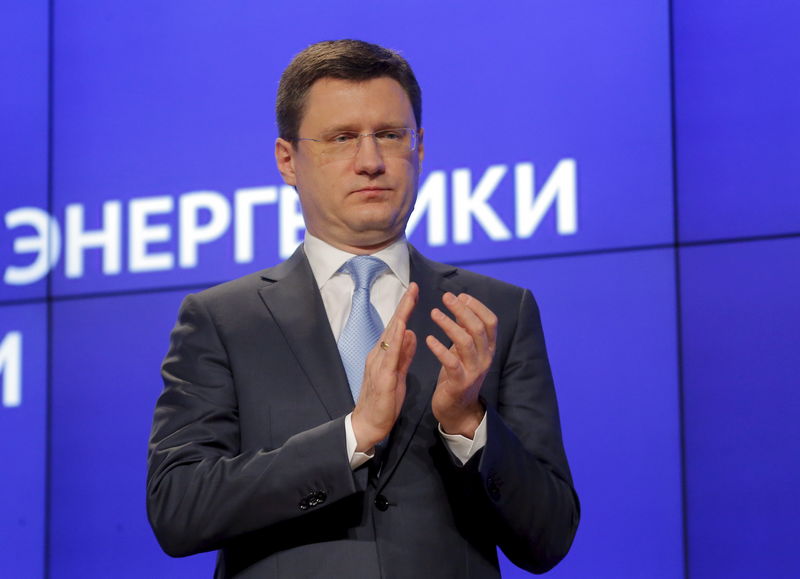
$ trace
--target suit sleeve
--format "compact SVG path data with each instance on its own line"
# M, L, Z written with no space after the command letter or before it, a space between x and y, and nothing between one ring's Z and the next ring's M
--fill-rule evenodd
M460 475L470 495L471 502L481 513L480 519L490 528L494 539L511 561L522 568L535 573L542 573L550 569L565 556L571 545L579 520L579 503L573 485L562 442L557 404L537 306L530 292L525 290L520 302L516 326L504 359L499 364L499 385L496 392L496 400L486 400L487 442L483 450L468 463Z
M165 387L156 405L148 455L147 505L149 520L163 549L172 556L182 556L219 548L232 538L301 516L357 492L356 483L346 457L344 416L291 437L280 448L241 451L237 399L228 356L208 311L196 297L188 296L182 305L162 371Z

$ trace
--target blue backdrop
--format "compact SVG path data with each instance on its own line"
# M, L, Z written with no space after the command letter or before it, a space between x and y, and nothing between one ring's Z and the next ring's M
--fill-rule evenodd
M560 402L565 443L584 512L573 550L552 577L796 577L800 572L794 546L799 535L800 361L800 207L799 8L796 3L715 0L515 2L334 3L317 0L278 6L256 0L107 3L96 1L5 0L0 6L0 341L0 448L6 464L0 483L0 543L0 577L210 577L213 553L174 561L160 551L147 524L144 506L145 454L153 406L161 387L158 370L182 295L277 263L303 238L295 192L283 186L273 160L275 91L280 73L293 54L314 41L352 36L399 49L409 59L423 88L426 159L409 239L427 255L531 288L539 301ZM504 577L525 575L504 560Z

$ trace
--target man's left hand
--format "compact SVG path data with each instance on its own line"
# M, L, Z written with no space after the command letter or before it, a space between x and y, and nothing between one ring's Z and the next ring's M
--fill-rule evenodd
M427 336L426 343L442 365L432 400L432 411L444 431L449 434L459 434L471 439L486 412L478 397L485 377L494 356L496 343L497 316L477 299L465 293L456 296L448 291L443 297L443 304L454 315L455 321L437 308L432 310L431 317L452 341L452 345L449 349L433 336Z

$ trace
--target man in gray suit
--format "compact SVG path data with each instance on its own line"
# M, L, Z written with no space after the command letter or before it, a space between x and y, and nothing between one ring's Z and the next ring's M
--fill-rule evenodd
M165 388L157 404L150 443L147 493L150 522L163 549L173 557L219 549L216 577L415 577L498 577L497 545L518 565L533 572L546 572L567 553L577 526L579 509L562 445L556 401L537 310L530 291L426 259L405 241L404 230L414 203L424 149L420 89L407 62L395 52L358 40L316 43L297 55L283 74L278 92L276 160L284 180L298 191L307 229L305 243L285 263L185 298L162 370Z

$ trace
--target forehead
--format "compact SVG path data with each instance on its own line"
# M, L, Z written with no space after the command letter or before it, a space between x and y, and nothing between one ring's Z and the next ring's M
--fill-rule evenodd
M323 78L316 81L310 88L305 100L303 115L300 126L301 131L320 130L335 128L370 129L379 126L404 126L416 128L412 107L406 92L396 80L388 77L381 77L364 81L352 81L333 78Z

